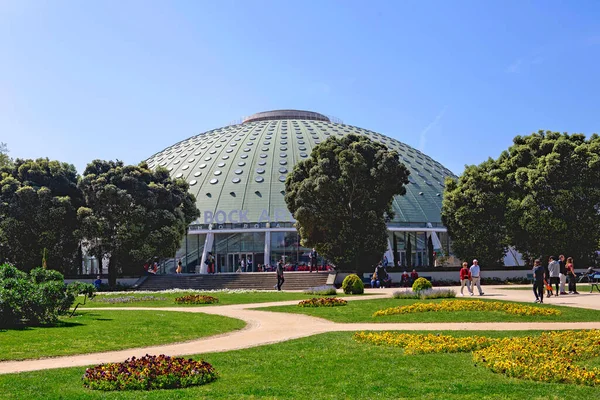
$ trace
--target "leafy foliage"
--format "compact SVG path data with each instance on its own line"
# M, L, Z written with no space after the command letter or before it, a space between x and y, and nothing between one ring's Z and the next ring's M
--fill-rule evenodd
M77 219L77 210L84 202L77 185L78 175L73 165L45 159L31 160L17 160L11 165L0 169L0 255L0 262L10 262L27 272L41 265L43 250L47 249L47 265L64 273L75 273L78 266L77 253L79 242L77 235L78 224Z
M31 271L29 275L8 264L2 264L0 268L0 327L24 324L29 325L50 324L56 322L59 316L66 314L77 295L82 294L93 296L95 289L93 285L77 282L68 286L64 284L63 275L56 271L37 268Z
M584 135L541 131L524 137L518 136L513 140L513 145L496 160L489 160L477 166L469 166L456 183L448 180L442 210L442 219L453 241L453 249L460 258L469 259L476 257L482 265L499 265L508 246L513 246L528 258L535 258L562 253L572 256L583 266L591 263L600 238L600 188L597 184L600 180L600 137L594 134L587 141Z
M11 158L8 155L8 149L6 143L4 143L0 142L0 168L4 167L8 167L11 166L12 162Z
M138 271L143 262L152 257L160 258L170 256L176 252L189 224L199 215L194 196L188 193L188 184L182 180L173 180L166 169L150 170L145 163L135 166L126 166L122 162L95 160L87 166L79 186L84 194L87 206L78 209L78 216L81 223L82 235L91 254L101 259L109 256L109 282L111 286L115 284L117 275L121 273Z
M364 294L364 285L362 281L358 275L354 274L350 274L345 277L342 283L342 288L345 294Z
M432 283L428 280L424 278L417 278L413 284L412 289L415 292L420 292L432 288Z
M342 271L369 271L380 259L387 246L386 218L393 218L392 203L393 195L405 195L409 172L404 165L399 162L398 154L387 149L384 145L376 143L365 137L354 135L347 135L342 137L331 137L314 148L309 159L298 163L287 177L285 200L289 210L293 213L303 246L314 247Z

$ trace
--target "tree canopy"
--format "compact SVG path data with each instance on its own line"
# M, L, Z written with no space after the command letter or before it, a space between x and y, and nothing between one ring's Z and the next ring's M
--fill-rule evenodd
M105 161L95 160L87 166L79 185L85 197L86 205L78 210L82 234L89 252L100 259L109 258L109 284L114 284L117 274L129 272L135 274L139 272L144 261L154 257L172 257L178 248L188 226L199 214L195 204L195 197L188 192L188 184L183 180L173 180L166 169L150 170L146 164L135 166L125 166L121 161Z
M387 233L386 220L393 218L392 203L393 195L405 195L409 171L399 160L398 154L363 136L347 135L342 137L331 137L314 148L309 158L298 163L287 177L285 200L289 210L293 213L303 246L316 248L319 253L331 261L342 271L368 271L380 260L387 247Z
M474 256L481 260L487 258L488 264L499 264L507 246L513 246L526 257L535 258L561 254L572 256L582 266L592 263L600 238L600 137L594 134L588 140L584 135L541 131L530 135L515 137L512 146L495 160L489 160L477 166L468 166L458 182L448 181L443 202L442 219L453 240L453 249L458 256L466 260Z
M8 167L12 164L12 160L8 155L8 149L6 143L4 143L0 142L0 169L3 167Z
M79 243L77 236L77 210L84 202L77 186L78 175L73 165L45 159L31 160L23 160L17 159L12 165L3 167L0 172L0 262L10 262L26 271L42 265L42 254L46 248L47 266L65 273L74 273L77 269L77 259L76 255Z

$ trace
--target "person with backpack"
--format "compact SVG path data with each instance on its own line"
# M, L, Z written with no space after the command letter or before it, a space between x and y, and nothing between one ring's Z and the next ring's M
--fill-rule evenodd
M541 263L537 258L534 262L533 275L533 291L536 299L535 300L536 303L543 303L544 291L545 270Z

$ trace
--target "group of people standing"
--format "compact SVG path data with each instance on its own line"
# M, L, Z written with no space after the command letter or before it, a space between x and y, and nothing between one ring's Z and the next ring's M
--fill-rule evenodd
M541 266L541 260L537 259L534 261L533 274L533 290L535 297L535 302L543 303L544 293L545 289L547 293L547 297L571 294L578 294L576 287L577 277L575 273L573 258L569 257L565 259L565 255L560 255L557 261L552 255L549 258L548 266ZM569 293L565 292L565 286L568 280L568 287ZM556 290L556 294L553 294L552 285L555 285Z
M474 287L476 286L478 290L480 296L485 295L481 288L481 270L477 259L474 259L470 268L467 262L463 262L460 272L461 292L461 296L464 296L464 287L466 286L469 293L472 297L474 294Z

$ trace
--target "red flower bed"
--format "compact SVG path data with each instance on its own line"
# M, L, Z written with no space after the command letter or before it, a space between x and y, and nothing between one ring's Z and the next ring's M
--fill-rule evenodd
M177 297L175 300L176 303L183 304L211 304L218 303L219 299L215 297L204 295L185 295L187 296Z
M133 357L122 363L116 363L102 364L92 368L87 368L83 377L84 386L90 389L107 391L122 390L143 390L181 388L208 383L217 379L217 373L211 365L203 361L165 356L166 355L153 356L147 355L141 358Z
M331 297L326 298L313 298L306 300L300 301L298 304L299 307L326 307L343 306L347 304L347 301L339 298Z

